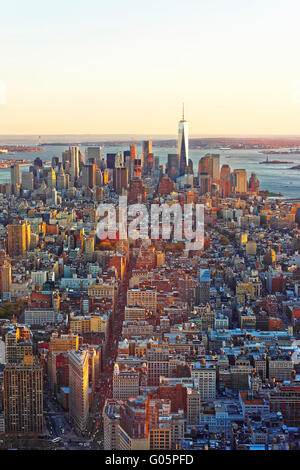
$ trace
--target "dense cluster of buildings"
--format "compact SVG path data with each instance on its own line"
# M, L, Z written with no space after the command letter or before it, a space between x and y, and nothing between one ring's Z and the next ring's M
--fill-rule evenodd
M103 373L111 376L111 388L106 389L105 404L99 412L103 423L103 449L135 450L145 449L281 449L298 448L300 436L300 359L297 339L300 328L300 205L282 200L268 199L260 193L258 177L253 173L248 180L246 170L220 166L220 155L208 154L201 158L196 171L188 152L188 124L183 117L179 124L177 154L169 154L165 169L154 154L151 141L143 141L141 156L133 143L125 152L103 155L101 147L87 147L84 157L79 147L72 146L47 167L39 157L21 177L19 164L11 167L11 183L0 186L0 259L1 331L5 352L0 371L0 433L21 434L42 434L45 430L43 411L44 391L46 387L65 410L78 433L85 433L91 408L97 394L104 392L98 383ZM195 252L186 250L184 239L175 239L173 231L169 240L112 239L100 240L97 236L97 207L101 201L117 206L119 195L128 196L128 204L143 203L148 207L152 204L202 204L204 208L204 246ZM124 304L119 302L124 293Z

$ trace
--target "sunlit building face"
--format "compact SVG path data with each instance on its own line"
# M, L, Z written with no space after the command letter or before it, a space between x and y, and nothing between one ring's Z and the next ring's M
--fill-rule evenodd
M179 121L178 130L178 152L180 164L181 174L183 174L182 171L187 166L188 166L189 159L188 150L188 122L183 119Z

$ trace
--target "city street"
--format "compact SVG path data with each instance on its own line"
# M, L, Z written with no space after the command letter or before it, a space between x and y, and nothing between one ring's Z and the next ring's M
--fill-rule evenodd
M112 397L112 382L113 366L117 355L118 343L121 334L122 324L124 317L124 311L126 303L126 294L131 273L135 260L132 259L128 264L123 280L120 284L118 292L116 296L117 300L115 307L113 316L111 319L110 332L103 362L103 372L100 374L98 391L94 393L92 404L90 411L86 435L80 437L76 432L70 421L68 412L64 410L54 397L52 397L50 392L45 386L44 399L45 407L44 412L45 420L49 439L61 438L61 441L54 446L59 449L77 450L82 449L103 449L103 430L102 413L106 398Z

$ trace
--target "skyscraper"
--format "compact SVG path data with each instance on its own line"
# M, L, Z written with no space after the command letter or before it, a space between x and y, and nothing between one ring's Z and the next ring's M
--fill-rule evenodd
M130 152L131 160L134 160L136 157L137 156L136 151L136 145L134 144L133 143L130 147Z
M116 154L114 167L117 168L123 167L124 165L124 156L123 152L119 152Z
M84 165L82 169L82 186L92 188L96 185L96 172L97 166L94 164L86 164L88 165Z
M33 190L34 188L34 176L33 172L29 171L27 172L23 172L22 175L22 188L26 190Z
M70 149L68 150L64 150L66 151L62 152L62 163L65 170L66 168L66 164L68 161L70 165L71 156Z
M52 205L56 206L57 204L57 192L56 188L52 188L51 195L52 201Z
M154 157L152 152L148 153L143 162L143 174L146 176L151 176L153 172L154 166Z
M89 160L89 159L93 158L95 159L95 163L99 168L101 164L101 162L102 148L99 146L95 146L93 147L87 147L85 153L85 160L87 164Z
M212 176L213 182L219 182L220 176L220 155L218 154L213 154L211 155L212 159Z
M247 173L245 169L235 169L232 174L232 183L233 191L240 194L241 193L247 193L248 186L247 177Z
M141 178L132 178L130 182L129 188L128 199L129 204L141 203L145 203L146 201L146 189Z
M79 176L79 150L77 146L73 146L69 148L70 154L70 173L71 181L72 183L76 182Z
M154 157L153 153L149 153L147 159L147 170L148 174L152 175L154 168Z
M212 176L212 160L210 155L208 154L207 154L199 160L198 175L201 173L203 173L208 174L211 178Z
M142 163L143 167L144 165L147 160L149 154L152 153L152 141L150 140L148 141L143 141L142 144Z
M213 182L217 182L218 184L220 177L220 155L218 154L208 154L206 155L200 159L199 163L198 174L203 173L205 173L209 174Z
M59 166L59 158L55 156L53 156L52 159L51 165L53 169L54 169Z
M200 269L199 288L199 304L206 304L210 299L210 286L211 282L210 275L210 270L208 269Z
M200 173L198 177L199 181L200 195L203 195L207 193L210 193L211 191L212 180L210 175L206 173Z
M60 190L65 189L67 187L66 174L65 174L63 166L61 166L59 172L57 176L57 189Z
M11 166L11 183L13 187L14 190L14 192L17 185L20 185L21 181L20 172L20 165L17 163L16 163Z
M0 293L2 297L2 298L9 295L12 281L11 267L10 263L6 260L4 260L2 265L0 267Z
M79 431L83 432L86 428L88 420L89 410L89 400L88 396L89 380L89 355L87 351L75 350L77 351L70 351L69 356L69 386L70 390L69 401L69 415L75 426Z
M13 257L14 256L19 256L24 254L27 249L28 251L30 244L30 238L31 233L30 226L26 222L21 224L9 225L7 226L8 236L8 254Z
M115 166L116 153L107 153L107 168L109 169L113 169Z
M8 331L5 337L5 356L7 364L14 364L19 363L23 360L26 355L32 355L33 351L32 334L29 328L23 325L16 325L15 328Z
M251 176L249 180L249 192L253 194L257 194L259 191L259 181L257 175L255 173L251 173Z
M183 114L182 118L179 122L178 129L178 152L179 158L180 172L180 176L184 175L185 174L185 170L189 163L188 148L188 123L184 118L184 107L183 110Z
M36 167L42 168L43 166L43 161L39 158L41 157L38 157L34 160L33 164L34 162L34 166L38 166Z
M131 156L129 155L130 156L124 154L125 160L125 166L128 170L128 178L129 182L130 180L133 175L133 161L131 161Z
M142 164L141 159L136 159L133 161L134 165L134 177L139 178L143 177L142 176Z
M176 154L168 154L167 173L170 178L175 181L176 179L179 175L179 156Z
M31 354L25 356L21 363L7 364L3 372L4 392L3 396L4 406L5 431L9 433L43 433L43 367L38 363Z
M230 166L226 164L224 164L221 169L220 176L220 186L221 196L226 198L230 196L231 192L231 175Z
M52 189L52 188L56 188L56 175L54 170L51 166L51 168L49 168L47 176L47 186Z
M113 169L113 183L114 189L116 193L121 194L123 189L128 189L128 168L126 167L120 166Z

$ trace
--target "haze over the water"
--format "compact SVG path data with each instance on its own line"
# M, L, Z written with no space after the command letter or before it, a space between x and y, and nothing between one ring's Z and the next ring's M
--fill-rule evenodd
M2 134L101 134L154 136L159 135L175 135L183 100L191 136L216 135L290 135L299 133L300 105L299 19L300 5L297 0L251 0L210 0L172 0L156 1L134 0L105 2L97 0L78 2L71 0L44 2L42 7L38 0L12 1L1 4L1 27L0 118Z
M23 134L16 135L12 134L2 135L0 133L0 145L7 145L11 144L16 145L34 145L50 143L75 143L88 142L92 143L103 142L113 142L124 141L141 142L142 140L151 139L155 146L155 141L170 140L177 140L178 136L177 134L152 134L148 133L140 134L111 134L45 134L41 135L35 134L21 135ZM294 139L299 142L296 145L300 147L300 138L300 134L294 135L247 135L229 134L225 135L219 134L208 134L204 135L198 134L200 135L190 135L189 140L195 139L216 138L224 139L229 138L257 138L261 140L271 138L276 141L282 139ZM291 146L291 143L287 143L287 147Z

